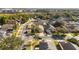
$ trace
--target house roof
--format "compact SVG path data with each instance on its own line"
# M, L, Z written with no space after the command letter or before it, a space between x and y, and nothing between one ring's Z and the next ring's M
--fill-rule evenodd
M2 26L2 30L12 29L14 25L10 24L6 24Z

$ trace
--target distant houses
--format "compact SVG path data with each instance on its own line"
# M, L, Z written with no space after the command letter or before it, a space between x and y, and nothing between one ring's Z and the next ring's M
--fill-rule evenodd
M79 22L75 21L77 22L73 21L70 21L69 18L60 17L60 18L53 20L43 20L38 18L33 20L36 20L32 22L43 25L44 29L46 33L50 33L51 34L53 32L57 31L62 32L67 32L65 33L69 32L74 33L79 32ZM62 26L66 26L65 29L61 27L55 27L54 25L57 20L58 23L58 21L63 24L65 24ZM68 22L68 20L69 20L69 21ZM66 31L65 30L66 28Z

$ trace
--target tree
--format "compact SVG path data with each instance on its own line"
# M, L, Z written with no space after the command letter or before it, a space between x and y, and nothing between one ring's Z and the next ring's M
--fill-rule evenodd
M55 30L57 34L63 33L63 34L67 32L68 32L67 26L65 21L59 21L61 20L57 21L54 23L54 27L57 29Z
M52 17L54 17L56 19L60 17L60 15L56 14Z
M77 39L73 38L69 39L66 40L72 43L77 45L78 47L79 45L79 41Z
M72 18L72 21L76 21L77 19L77 17L75 16L70 17Z
M0 17L0 25L1 25L5 24L5 20L4 17Z
M59 27L64 26L64 23L60 21L56 21L54 24L55 27Z
M5 38L4 40L0 42L0 49L3 50L16 50L21 49L22 42L21 38L12 36L12 37Z
M70 15L67 11L66 13L64 13L66 17L70 17Z

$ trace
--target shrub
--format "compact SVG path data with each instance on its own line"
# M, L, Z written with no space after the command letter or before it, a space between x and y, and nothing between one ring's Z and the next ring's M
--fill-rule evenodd
M72 43L77 45L78 47L79 45L77 39L73 38L66 40Z

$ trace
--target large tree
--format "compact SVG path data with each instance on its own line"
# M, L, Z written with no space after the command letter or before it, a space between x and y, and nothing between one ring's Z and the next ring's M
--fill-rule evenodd
M0 25L1 25L5 24L5 20L4 17L0 17Z
M21 49L22 42L21 38L12 36L13 37L9 37L0 42L0 50L16 50Z

